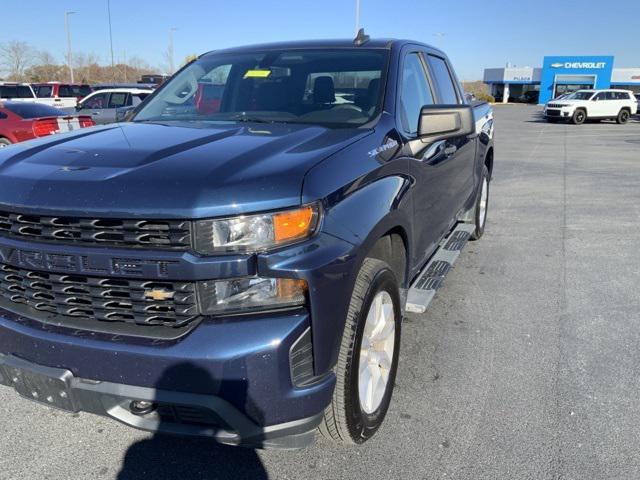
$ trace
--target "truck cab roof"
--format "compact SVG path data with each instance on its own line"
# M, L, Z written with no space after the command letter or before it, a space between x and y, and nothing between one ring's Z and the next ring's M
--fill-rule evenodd
M359 45L355 44L353 39L335 39L313 40L277 42L270 43L256 44L210 51L201 56L222 53L235 53L271 50L315 49L331 49L354 48L379 49L390 49L395 46L401 47L407 44L419 45L439 51L439 49L425 43L404 39L382 38L376 39L372 38Z

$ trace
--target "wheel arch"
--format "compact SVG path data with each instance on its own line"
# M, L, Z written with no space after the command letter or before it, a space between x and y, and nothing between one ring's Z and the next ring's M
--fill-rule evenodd
M404 227L397 225L387 231L377 239L366 255L366 257L378 259L386 262L392 269L396 275L401 288L406 288L408 283L409 261L408 235Z
M494 149L492 145L487 151L485 155L484 164L487 168L489 173L489 179L493 178L492 177L493 168L494 162Z

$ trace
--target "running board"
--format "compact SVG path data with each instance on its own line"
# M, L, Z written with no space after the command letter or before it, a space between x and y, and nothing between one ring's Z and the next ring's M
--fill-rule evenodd
M459 223L444 240L408 290L405 311L412 313L424 313L450 270L474 231L475 225L468 223Z

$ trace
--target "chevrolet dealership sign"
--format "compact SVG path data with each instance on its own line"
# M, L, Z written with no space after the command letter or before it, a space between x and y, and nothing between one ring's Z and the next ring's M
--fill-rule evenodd
M551 67L556 69L561 68L568 69L604 69L606 66L606 62L555 62L550 65Z
M571 89L580 88L610 88L614 61L614 56L545 56L541 76L539 102L544 104L554 97L557 85L564 85Z

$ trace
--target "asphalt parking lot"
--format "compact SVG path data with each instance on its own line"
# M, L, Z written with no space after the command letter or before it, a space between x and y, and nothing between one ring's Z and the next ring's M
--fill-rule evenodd
M540 120L537 106L497 106L496 111L496 154L487 231L482 241L468 245L425 316L405 322L396 392L386 423L374 439L360 448L339 448L322 439L313 447L299 452L261 451L217 446L207 441L166 437L155 437L88 414L72 416L23 401L12 390L0 389L0 479L268 479L636 479L640 477L640 353L640 251L640 120L621 126L609 122L579 126L546 123Z

